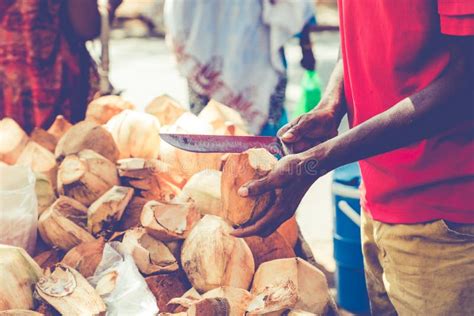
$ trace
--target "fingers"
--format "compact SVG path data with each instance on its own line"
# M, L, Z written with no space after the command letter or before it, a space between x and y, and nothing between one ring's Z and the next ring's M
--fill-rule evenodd
M284 222L290 218L286 215L280 215L280 212L273 211L275 212L269 212L259 220L252 224L235 229L231 234L236 237L242 238L247 237L258 235L258 236L265 237L271 234Z
M291 122L282 127L278 132L277 135L283 142L287 142L289 143L298 141L301 137L298 127L302 120L303 116L300 116Z
M261 179L248 182L239 188L238 193L241 197L255 196L274 190L276 186L276 184L272 183L271 178L267 176L268 177L261 178Z
M254 224L244 227L238 228L231 232L231 235L235 237L242 238L254 236L259 235L257 236L265 237L272 233L271 232L267 235L264 234L268 231L267 230L263 230L261 222L259 221Z

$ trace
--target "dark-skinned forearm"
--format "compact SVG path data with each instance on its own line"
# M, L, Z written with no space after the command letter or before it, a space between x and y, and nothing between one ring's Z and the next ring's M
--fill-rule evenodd
M320 104L313 110L324 109L331 109L334 113L336 119L341 120L346 113L347 109L345 101L344 84L344 79L343 62L339 55L339 57L333 71L330 77L326 88L321 100Z
M424 89L408 98L404 99L386 111L370 119L350 130L332 139L301 154L302 160L318 160L322 170L328 171L342 165L396 149L430 137L450 128L464 121L473 119L473 96L468 85L473 82L471 64L464 58L454 58L452 62L441 76Z

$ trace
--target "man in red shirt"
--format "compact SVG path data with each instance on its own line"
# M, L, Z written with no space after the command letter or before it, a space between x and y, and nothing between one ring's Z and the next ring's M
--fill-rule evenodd
M233 232L235 236L264 235L271 233L285 220L292 216L306 191L319 176L337 167L353 161L359 161L363 180L361 201L363 210L362 237L367 280L372 312L376 315L407 314L458 315L474 315L474 36L474 0L339 0L341 43L341 54L322 100L316 109L285 126L280 132L281 138L296 154L284 157L267 177L247 184L238 191L243 196L254 196L270 190L281 189L281 193L274 206L258 220ZM352 129L336 137L339 123L347 112Z

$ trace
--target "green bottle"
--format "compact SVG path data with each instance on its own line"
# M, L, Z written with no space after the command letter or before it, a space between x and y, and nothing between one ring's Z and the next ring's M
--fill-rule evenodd
M321 89L321 83L320 78L316 70L306 70L304 74L301 82L301 86L302 90L300 99L296 106L292 116L293 116L293 119L301 115L310 111L318 104L321 99L322 92Z

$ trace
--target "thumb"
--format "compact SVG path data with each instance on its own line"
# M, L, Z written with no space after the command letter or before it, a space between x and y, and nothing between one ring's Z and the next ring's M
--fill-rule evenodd
M280 138L283 142L292 143L296 142L300 140L304 137L305 131L306 131L307 121L304 117L301 117L296 124L295 124L282 133L282 135Z
M271 182L269 176L262 178L261 179L248 182L239 188L238 193L241 197L257 196L275 189L275 185Z

